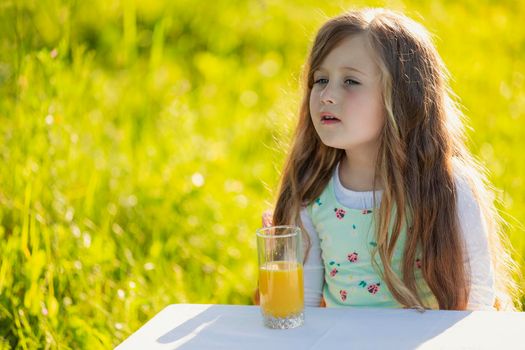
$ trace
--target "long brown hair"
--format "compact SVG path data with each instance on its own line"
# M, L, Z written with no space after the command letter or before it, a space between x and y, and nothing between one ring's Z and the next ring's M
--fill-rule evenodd
M272 221L277 225L295 223L304 228L300 219L300 208L313 202L325 188L337 164L345 155L344 150L328 147L322 143L312 124L309 107L309 99L313 84L313 73L320 65L329 52L348 36L364 34L373 51L381 72L386 120L382 132L374 176L384 189L378 213L376 237L378 244L373 253L374 258L379 253L382 269L373 258L374 266L383 277L394 298L407 308L426 308L417 291L414 274L414 264L417 248L421 251L422 272L425 280L438 301L440 309L455 310L466 310L469 296L469 271L464 268L464 247L461 237L456 205L457 196L456 177L463 178L473 192L482 213L483 224L487 228L497 290L495 308L500 309L515 310L512 300L517 294L518 288L512 274L516 266L509 254L502 228L503 221L494 205L493 189L487 179L486 170L467 150L463 125L463 116L448 83L449 73L433 45L430 35L420 24L397 12L383 9L365 9L350 11L329 20L318 31L303 72L304 93L291 149L285 163ZM402 276L398 276L391 266L392 255L402 228L406 223L409 227L403 254ZM306 244L305 259L311 244L305 233ZM389 222L393 222L392 231L389 235ZM395 215L391 216L393 207Z

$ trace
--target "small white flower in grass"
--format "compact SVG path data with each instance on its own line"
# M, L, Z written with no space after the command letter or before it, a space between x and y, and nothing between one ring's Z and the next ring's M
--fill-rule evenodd
M76 260L73 265L74 265L74 266L77 270L81 270L82 268L82 263L80 261Z
M73 227L72 225L72 232L75 237L79 238L81 236L81 232L78 226L74 225Z
M239 259L241 255L239 249L233 247L229 247L227 250L227 254L231 257L235 259Z
M132 281L129 282L129 287L130 289L134 289L136 287L136 283Z
M194 227L198 225L199 221L198 217L192 215L187 218L187 221L189 225Z
M39 168L39 166L35 161L31 160L30 160L28 165L30 170L34 173L38 172Z
M121 236L123 233L124 232L121 226L116 223L113 223L112 228L113 232L118 236Z
M238 193L242 192L243 188L243 184L239 181L237 180L229 179L225 181L224 187L227 192L231 192Z
M134 207L137 203L138 201L136 196L132 194L128 196L124 196L120 197L119 201L122 206L127 207ZM114 180L113 178L112 180Z
M224 236L226 234L226 230L223 225L218 224L214 224L212 229L215 234L219 236Z
M240 96L240 100L242 104L246 107L253 107L258 101L258 96L256 92L249 90L245 90Z
M37 213L35 215L35 219L40 223L46 224L44 223L46 223L44 217L41 215Z
M280 62L275 58L277 57L270 57L260 64L258 68L261 73L262 74L267 77L271 77L275 75L278 71L280 67Z
M124 299L125 298L125 294L124 290L120 289L118 289L117 292L117 294L120 299Z
M54 119L53 115L50 114L45 117L45 122L48 126L49 125L53 124L54 120Z
M203 272L207 274L211 274L214 270L214 267L213 266L208 264L204 264L202 267Z
M155 267L155 266L152 262L148 262L144 264L144 268L146 271L150 271L154 269Z
M78 138L79 138L77 134L76 133L72 133L70 136L70 139L71 143L76 144L78 142Z
M176 263L173 267L173 269L174 273L180 276L183 272L182 268L178 265Z
M66 212L65 217L65 218L67 222L71 222L74 216L74 209L71 207L69 207Z
M121 323L115 323L115 328L118 330L122 330L123 328L123 324Z
M241 194L239 195L237 195L236 198L237 203L241 208L245 208L248 204L248 200L247 197Z
M203 238L200 236L192 236L188 238L188 243L195 248L200 247L202 247L204 242Z
M41 306L41 311L44 316L47 316L48 315L48 311L44 303L42 301Z
M65 307L66 305L66 307L71 305L72 304L72 300L71 298L66 296L66 297L63 298L63 303Z
M132 207L136 205L138 200L137 201L137 197L135 195L131 195L127 198L127 202L128 206Z
M194 173L192 176L192 182L194 186L198 187L202 187L204 184L204 178L202 174L198 173Z
M89 248L91 245L91 235L90 237L89 233L85 232L83 235L83 243L86 248Z

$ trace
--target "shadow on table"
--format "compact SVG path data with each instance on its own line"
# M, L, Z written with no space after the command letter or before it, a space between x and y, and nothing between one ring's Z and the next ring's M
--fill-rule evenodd
M347 347L363 349L377 348L400 349L414 349L438 336L463 319L469 316L471 312L441 311L429 311L422 314L414 310L370 309L352 309L348 308L332 309L327 313L320 309L315 309L315 315L306 316L305 326L285 331L267 329L262 324L262 319L258 309L254 308L225 312L224 307L212 306L158 338L157 342L161 344L170 344L177 348L225 348L268 349L269 345L275 349L289 348L314 349L323 349L335 347ZM268 343L271 336L273 346Z
M206 309L197 315L171 330L157 339L157 342L163 344L172 344L178 347L205 348L217 348L218 344L226 345L234 339L248 335L252 339L256 339L253 334L247 334L241 330L263 328L262 322L258 308L251 308L248 310L238 305L238 311L234 314L230 312L226 313L223 305L215 306L215 305ZM237 306L229 305L229 308ZM265 339L264 335L261 339Z

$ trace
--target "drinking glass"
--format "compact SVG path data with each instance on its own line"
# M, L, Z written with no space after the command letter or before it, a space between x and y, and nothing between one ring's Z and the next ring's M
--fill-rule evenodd
M304 323L304 295L303 274L301 229L296 226L270 226L256 230L259 268L259 283L260 307L263 318L264 325L270 328L283 329L299 327Z

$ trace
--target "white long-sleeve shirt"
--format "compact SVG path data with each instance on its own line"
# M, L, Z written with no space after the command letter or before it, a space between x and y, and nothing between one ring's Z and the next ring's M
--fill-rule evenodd
M483 222L480 209L469 186L465 180L457 177L456 181L457 191L457 207L460 225L460 230L465 243L466 250L464 258L464 264L470 273L471 289L467 310L495 310L493 306L495 301L494 274L489 252L487 230ZM307 211L304 207L300 213L302 222L310 238L311 248L304 266L304 288L305 306L319 306L321 300L324 277L324 268L321 256L321 250L318 235ZM373 207L373 191L357 192L344 188L339 179L339 164L335 170L333 175L335 195L338 201L346 207L354 209L367 209ZM382 191L376 191L376 204L380 203Z

